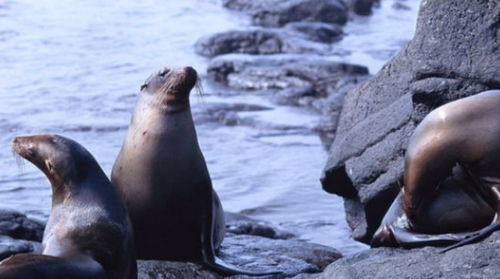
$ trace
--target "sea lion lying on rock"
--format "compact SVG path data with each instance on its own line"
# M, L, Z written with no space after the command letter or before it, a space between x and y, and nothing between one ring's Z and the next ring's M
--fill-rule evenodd
M418 126L410 140L405 159L404 187L388 211L372 240L372 246L391 246L414 247L430 245L443 245L456 244L445 249L445 251L482 239L500 227L500 90L492 90L445 104L428 114Z

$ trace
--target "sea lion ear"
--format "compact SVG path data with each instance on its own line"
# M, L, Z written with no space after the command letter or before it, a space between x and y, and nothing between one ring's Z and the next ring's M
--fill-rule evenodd
M45 162L46 167L48 171L52 172L53 168L53 166L49 159L46 159Z
M140 91L145 90L143 89L147 88L148 84L146 83L144 83L144 84L140 86Z

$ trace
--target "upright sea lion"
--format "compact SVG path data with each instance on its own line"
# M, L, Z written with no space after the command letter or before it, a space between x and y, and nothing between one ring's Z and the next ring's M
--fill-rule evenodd
M482 239L500 227L500 90L491 90L446 104L430 112L418 126L410 140L405 159L404 189L393 203L372 240L372 246L397 246L410 247L430 245L447 245L458 242L444 251Z
M202 153L199 146L190 108L189 95L197 80L197 73L192 67L186 67L178 70L165 69L151 76L142 87L125 140L112 170L112 183L122 193L130 214L135 234L135 240L138 258L201 262L207 266L223 274L237 274L266 275L262 273L251 273L240 270L221 261L215 254L215 250L219 248L224 236L225 225L222 206L217 195L213 189L209 173Z
M52 186L52 208L42 241L43 248L42 255L19 254L5 260L0 265L0 278L51 279L57 278L74 279L78 278L133 279L137 278L137 270L132 228L126 209L118 193L91 154L75 141L56 135L43 134L29 137L16 137L13 142L13 150L39 168L48 178Z

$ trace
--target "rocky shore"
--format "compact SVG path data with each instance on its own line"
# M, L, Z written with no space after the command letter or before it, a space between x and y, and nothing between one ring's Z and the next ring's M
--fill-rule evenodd
M390 204L400 189L403 172L403 158L408 139L415 127L430 110L444 103L485 90L500 88L500 53L499 48L500 4L496 1L422 0L417 29L412 41L405 47L375 75L371 76L366 66L342 62L330 56L336 52L334 44L343 39L343 25L354 15L370 15L378 0L266 0L222 0L226 8L250 17L254 26L248 30L233 30L200 38L195 47L197 53L210 59L206 74L210 80L226 88L219 94L266 94L275 104L305 107L318 113L320 121L316 128L330 152L321 180L324 190L343 197L348 222L354 239L368 243ZM289 278L497 278L500 270L500 231L482 241L441 254L440 248L430 247L409 250L398 248L375 248L344 257L334 248L303 241L283 228L239 214L226 213L226 237L218 254L222 259L245 270L265 272L280 270ZM0 260L17 253L36 253L40 251L44 224L15 211L0 210ZM139 278L224 278L195 263L139 260ZM220 103L195 113L201 121L217 121L226 125L246 124L234 112L267 110L272 108L245 104L224 104ZM405 9L403 0L394 8ZM251 278L239 275L230 278ZM281 278L274 275L260 278Z
M367 278L495 278L500 268L499 254L500 248L500 232L495 233L490 237L482 242L458 248L441 255L440 248L430 247L409 250L398 248L376 248L343 258L335 248L300 241L293 235L280 228L275 227L265 222L246 217L240 214L226 213L227 226L226 237L218 255L227 262L248 270L257 271L267 271L278 270L283 272L285 276L263 276L258 278L328 279L333 278L346 279ZM9 210L0 210L0 260L17 253L39 253L41 247L40 243L44 224L28 218L23 214ZM241 279L253 277L240 275L228 277L221 276L195 263L138 260L139 279L182 278L203 279L207 278L220 279L224 278Z
M346 95L336 134L322 178L323 188L327 191L344 197L347 218L355 239L368 243L386 211L399 191L403 175L404 155L408 140L414 129L427 113L444 103L487 90L500 88L500 66L497 62L500 58L500 53L498 49L500 18L500 4L494 1L469 2L436 0L438 1L422 1L415 34L413 39L369 81L353 90Z
M336 249L322 245L310 243L299 240L292 234L287 232L283 229L275 227L265 222L256 220L240 214L226 213L226 235L222 247L218 252L219 256L225 261L246 270L257 272L281 271L287 277L293 277L299 274L310 274L320 272L328 265L343 256ZM12 255L19 253L40 253L44 224L32 219L21 213L10 210L0 210L0 261ZM138 260L139 278L143 279L170 278L224 278L196 263L158 261L150 261ZM230 278L249 278L249 276L233 276ZM282 278L282 276L267 276L267 278Z
M312 5L307 1L227 1L223 4L228 8L249 15L255 27L250 30L229 31L201 38L195 47L199 54L211 58L207 72L209 78L243 94L248 93L268 94L270 99L281 105L303 106L319 112L321 120L317 128L325 137L325 146L330 146L329 157L322 178L323 190L344 197L348 225L353 229L353 238L368 244L387 209L400 189L403 172L403 158L409 137L416 126L428 112L444 103L479 92L500 87L498 59L498 27L500 23L500 5L494 1L473 2L451 1L422 1L415 35L409 44L405 47L374 76L370 76L366 67L330 60L335 51L334 44L343 38L342 27L352 13L368 15L376 1L319 1ZM373 249L337 261L329 266L322 275L313 278L420 278L461 278L470 277L493 278L498 269L498 232L486 241L442 254L438 254L439 248L427 248L410 250L385 248ZM398 1L392 6L396 9L406 9L404 1Z
M351 89L370 78L367 67L346 63L331 58L336 51L333 46L343 37L343 27L350 15L355 13L369 15L375 0L355 1L330 0L326 1L256 1L228 0L223 2L225 7L250 16L255 27L249 30L233 30L207 36L199 39L195 46L196 53L210 58L207 73L209 79L224 85L233 90L239 90L240 94L259 93L267 94L277 104L284 105L303 106L320 113L321 117L317 130L321 133L327 148L332 141L345 94Z

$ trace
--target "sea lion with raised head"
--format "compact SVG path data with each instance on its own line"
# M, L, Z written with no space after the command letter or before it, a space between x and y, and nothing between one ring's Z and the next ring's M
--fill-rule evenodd
M398 196L387 213L372 240L372 246L393 246L414 247L430 245L448 245L456 243L442 251L449 250L484 238L494 231L500 229L500 90L491 90L446 104L434 110L419 124L409 142L405 160L404 188Z
M197 73L192 67L174 70L166 68L147 79L140 92L127 135L112 170L112 183L122 193L134 227L137 255L139 259L155 259L179 261L192 261L199 262L224 275L236 274L265 275L274 273L256 273L243 271L220 260L215 253L223 240L225 229L224 215L221 203L213 188L205 160L199 146L190 107L189 96L190 92L197 82Z
M91 154L79 144L72 140L56 135L42 134L28 137L16 137L13 142L13 150L18 154L32 163L46 175L52 185L52 206L50 216L44 232L42 244L43 248L42 255L26 254L19 254L9 258L0 263L0 278L47 279L61 278L82 279L98 278L109 279L137 279L137 270L132 228L125 206L118 193Z

